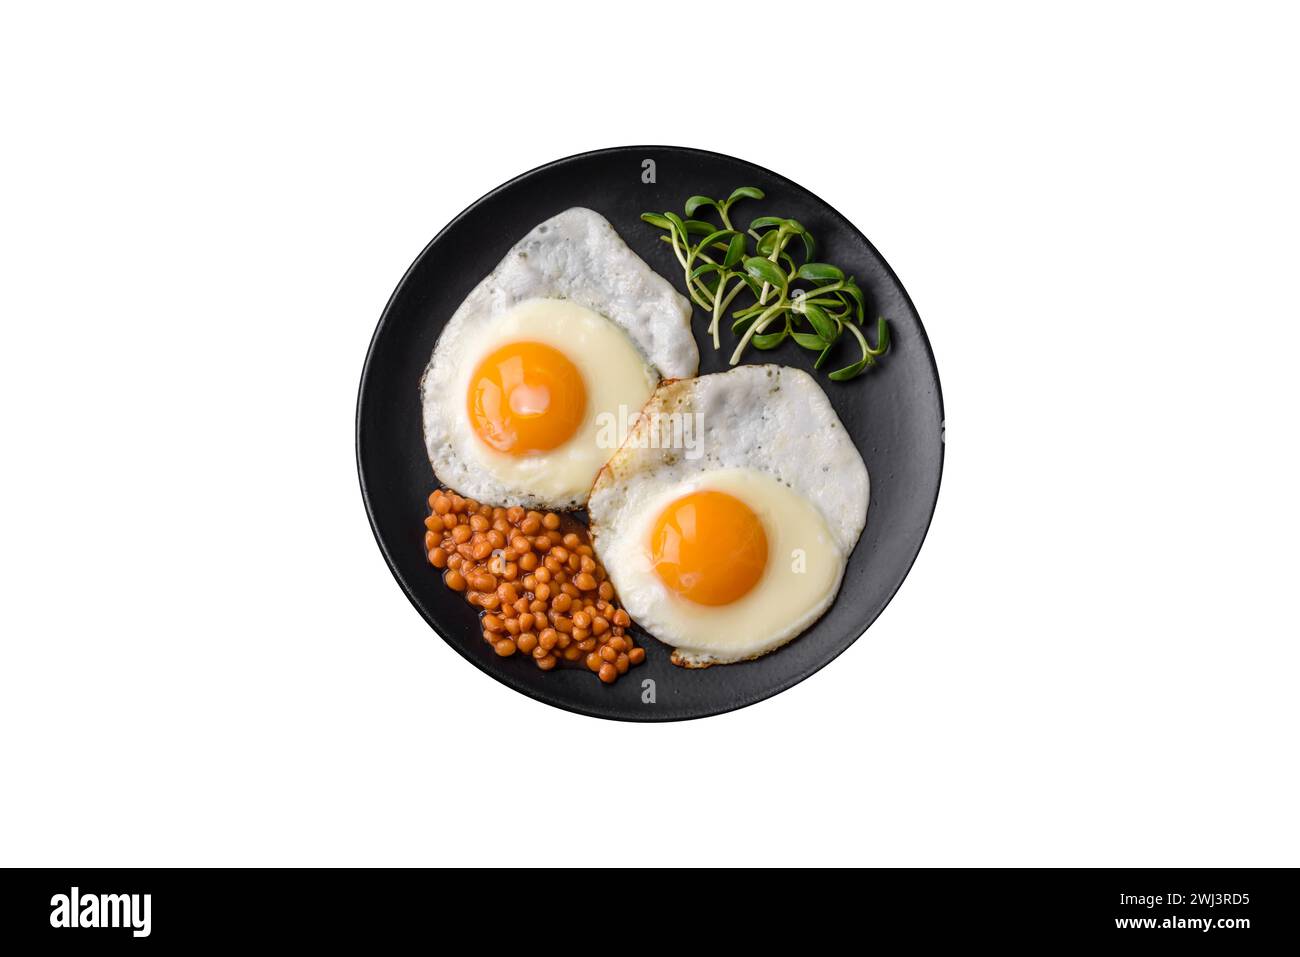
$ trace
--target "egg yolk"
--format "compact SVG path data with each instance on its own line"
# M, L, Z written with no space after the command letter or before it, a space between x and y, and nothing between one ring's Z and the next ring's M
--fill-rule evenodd
M487 445L503 453L521 455L552 450L562 445L576 433L585 416L587 400L585 385L578 369L563 353L548 345L533 340L505 344L484 358L471 375L468 394L469 419L476 433Z
M651 534L651 555L655 571L669 589L686 599L707 606L725 605L735 601L753 589L762 576L767 563L768 545L766 534L759 518L747 505L732 495L716 491L698 491L678 499L665 508L656 521Z

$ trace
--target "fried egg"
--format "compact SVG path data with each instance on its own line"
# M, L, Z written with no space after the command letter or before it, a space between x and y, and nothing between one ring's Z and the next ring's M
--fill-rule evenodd
M870 481L864 462L820 387L808 374L793 368L765 364L661 385L648 402L624 444L602 471L587 502L594 545L627 612L654 637L674 647L673 662L690 668L754 659L783 645L809 628L833 603L849 557L865 527Z
M698 350L691 330L689 302L630 250L604 218L589 209L571 208L534 227L465 299L439 336L421 383L424 437L429 458L439 481L466 496L488 504L557 509L578 507L586 497L601 467L622 443L628 427L661 379L693 376L698 369Z

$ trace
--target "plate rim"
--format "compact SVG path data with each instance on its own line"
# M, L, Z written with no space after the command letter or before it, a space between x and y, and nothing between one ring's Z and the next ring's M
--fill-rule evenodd
M910 574L932 527L942 486L946 452L946 416L941 381L932 344L917 307L893 267L855 223L820 196L790 178L751 161L720 152L688 146L631 144L594 149L561 157L526 170L478 197L447 222L412 260L386 302L368 344L358 385L354 417L354 450L359 486L371 533L390 571L405 597L433 632L466 661L505 687L540 704L583 716L634 724L670 723L697 720L742 710L776 697L815 675L857 643L887 609ZM362 411L377 344L387 325L394 306L419 264L442 237L489 199L544 170L603 155L630 151L650 151L684 153L740 163L803 191L842 220L880 262L916 318L918 332L934 382L940 430L937 478L923 530L900 578L874 615L865 621L859 634L829 655L761 696L694 714L668 714L648 711L643 718L585 708L528 685L509 681L509 675L472 656L444 632L419 603L378 529L363 463Z

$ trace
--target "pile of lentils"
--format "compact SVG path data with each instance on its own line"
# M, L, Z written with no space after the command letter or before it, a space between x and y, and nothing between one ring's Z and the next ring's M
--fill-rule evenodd
M634 644L627 612L617 604L613 587L602 564L595 558L588 530L573 518L516 507L504 508L485 505L441 488L429 496L430 515L426 519L425 547L430 564L443 571L443 582L479 609L483 636L500 657L528 654L542 671L553 670L561 661L583 664L608 685L645 659L645 649Z

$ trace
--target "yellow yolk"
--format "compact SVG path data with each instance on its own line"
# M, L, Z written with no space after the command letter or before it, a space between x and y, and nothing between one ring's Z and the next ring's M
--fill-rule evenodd
M512 455L523 455L555 449L573 437L585 417L587 401L586 389L579 370L561 351L540 342L520 341L502 346L483 359L469 380L468 407L470 422L481 440L498 451Z
M768 546L766 533L757 515L739 499L719 491L700 491L688 494L668 505L655 521L651 536L651 555L655 571L668 588L684 598L702 605L717 606L731 603L748 593L762 577L767 562Z

